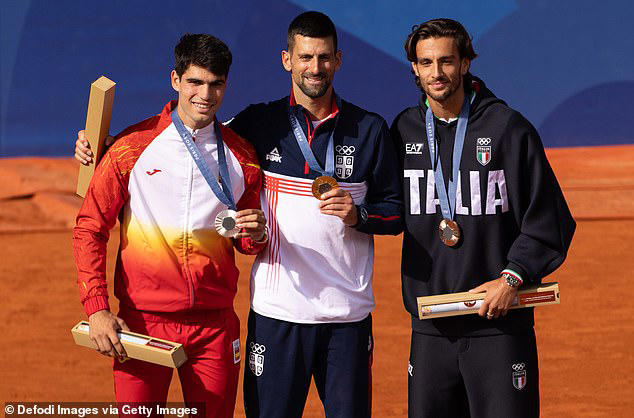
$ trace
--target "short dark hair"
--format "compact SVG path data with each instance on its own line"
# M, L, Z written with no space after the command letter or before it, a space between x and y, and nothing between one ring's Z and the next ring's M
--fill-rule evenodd
M404 46L409 62L417 62L416 46L419 41L430 38L441 38L446 37L454 39L459 53L459 58L475 59L477 55L473 49L472 40L468 33L462 24L457 21L446 18L439 18L430 20L413 27L405 42Z
M337 35L334 23L332 21L328 16L320 12L314 11L307 11L295 17L289 26L288 31L287 44L288 42L288 50L291 51L294 45L294 41L295 35L300 35L315 38L323 38L332 37L333 39L334 50L337 51Z
M174 51L175 59L175 70L180 78L190 65L195 65L206 69L216 75L227 77L232 60L232 55L227 45L216 37L206 34L191 34L187 33L181 37L179 42L175 47Z

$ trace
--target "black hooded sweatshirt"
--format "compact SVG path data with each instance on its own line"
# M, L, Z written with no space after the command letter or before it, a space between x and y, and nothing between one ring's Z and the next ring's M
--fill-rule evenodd
M553 172L548 162L539 136L534 127L519 113L494 96L481 80L468 74L464 79L465 91L471 99L470 112L461 160L455 219L460 226L462 238L456 247L447 247L439 238L438 226L443 217L437 199L425 128L426 96L422 96L418 106L405 109L395 119L392 126L392 134L398 148L403 178L405 209L405 226L402 256L402 290L405 307L411 313L413 331L431 335L466 336L524 333L534 325L533 308L510 310L506 317L488 321L476 315L418 320L416 297L467 291L487 281L496 279L506 267L520 274L525 285L538 283L563 263L575 229L575 224ZM457 121L447 123L434 117L437 143L446 187L452 172L452 155Z

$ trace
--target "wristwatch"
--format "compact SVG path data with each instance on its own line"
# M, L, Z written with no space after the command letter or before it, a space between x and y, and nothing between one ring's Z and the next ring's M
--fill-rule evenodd
M255 243L260 244L265 243L267 242L269 237L268 234L268 227L266 224L264 228L264 233L262 238L258 241L254 240Z
M522 282L519 278L515 276L505 272L500 275L505 278L506 284L511 287L515 288L519 287L522 283Z
M368 218L368 214L366 209L363 207L359 207L358 205L358 220L357 225L361 225L367 222Z

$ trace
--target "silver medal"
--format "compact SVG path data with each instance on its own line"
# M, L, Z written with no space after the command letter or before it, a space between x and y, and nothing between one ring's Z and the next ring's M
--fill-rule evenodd
M215 222L215 226L216 230L220 235L224 237L231 238L238 234L239 230L236 226L236 211L228 209L220 212L216 217Z

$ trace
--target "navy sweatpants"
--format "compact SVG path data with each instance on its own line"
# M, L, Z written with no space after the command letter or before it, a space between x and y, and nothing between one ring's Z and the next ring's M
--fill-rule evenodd
M371 413L371 366L373 345L371 315L361 321L350 323L297 324L266 317L251 311L249 315L246 349L247 359L244 376L244 393L246 417L295 418L302 416L312 376L328 417L367 418Z

